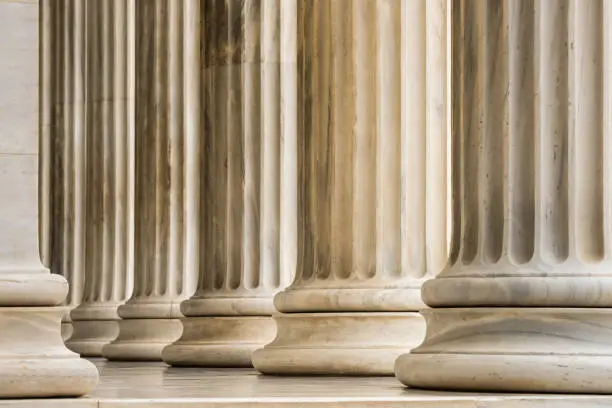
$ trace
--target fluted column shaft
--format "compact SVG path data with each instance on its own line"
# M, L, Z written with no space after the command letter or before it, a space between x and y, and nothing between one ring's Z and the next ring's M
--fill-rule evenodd
M299 2L297 39L298 61L298 254L296 278L288 289L276 296L275 303L279 311L277 339L253 358L256 368L266 373L330 373L391 374L395 357L421 342L425 325L416 311L423 306L420 295L421 283L440 269L446 256L445 114L445 1L425 1L357 0L353 1L316 0Z
M66 396L78 396L89 392L98 381L95 366L66 349L61 338L61 320L67 309L58 306L68 293L67 281L61 276L51 273L42 265L39 251L38 210L39 131L37 117L37 93L39 85L39 61L43 87L52 86L52 62L50 46L56 47L58 38L54 36L54 17L48 1L33 2L0 2L0 9L0 87L0 155L0 183L2 190L0 210L0 325L2 332L0 339L0 398L16 398ZM41 111L48 112L41 121L40 138L48 145L54 119L51 114L51 93L46 90L41 93ZM43 47L40 53L38 43Z
M135 211L138 215L135 219L134 293L128 302L118 310L122 319L119 337L103 351L107 358L127 360L160 360L163 347L178 339L182 331L179 303L192 295L195 289L198 251L197 241L198 221L198 189L196 173L199 154L198 112L193 109L194 93L199 91L192 80L198 73L197 61L192 61L190 57L200 47L196 41L199 35L199 0L136 0L136 58L139 62L136 66L136 136Z
M233 366L251 366L251 352L274 339L275 325L270 316L274 311L272 296L287 285L295 269L296 237L295 233L296 163L295 34L288 31L287 27L295 27L295 0L214 0L203 3L204 26L202 36L205 40L201 81L203 117L201 179L200 259L198 288L193 297L182 303L181 309L185 316L183 337L164 351L164 360L175 365Z
M400 380L414 386L457 389L563 392L610 392L610 335L612 328L610 277L612 262L612 217L610 157L610 79L612 30L609 26L612 8L605 0L587 1L455 2L453 16L453 63L454 69L453 112L453 231L451 256L446 270L423 287L424 300L435 308L427 312L428 334L423 345L397 363Z
M69 284L69 294L64 303L71 309L65 314L62 326L62 334L65 340L72 335L70 311L79 305L82 294L85 253L84 249L85 173L85 36L84 28L85 6L82 0L65 0L51 3L52 26L47 46L51 57L49 77L43 79L46 85L41 91L40 116L41 126L40 181L39 186L41 251L43 262L52 272L64 276Z
M133 136L132 126L133 114L130 108L131 65L133 61L130 44L130 27L133 23L133 2L129 0L109 0L87 3L87 164L87 172L85 244L85 280L82 303L72 313L74 333L68 344L71 349L87 356L102 356L102 347L118 336L119 326L117 308L126 301L131 293L132 280L129 255L131 238L130 181L130 140Z

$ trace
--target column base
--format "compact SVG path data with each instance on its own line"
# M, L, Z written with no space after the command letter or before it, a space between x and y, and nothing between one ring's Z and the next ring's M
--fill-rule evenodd
M406 385L417 388L470 391L548 393L610 393L612 389L612 309L512 308L466 308L462 309L433 309L424 311L428 326L426 339L422 345L397 360L395 369L397 378Z
M89 393L95 386L98 380L98 374L94 365L68 350L62 340L60 330L62 317L65 312L65 307L0 307L0 327L2 331L0 338L0 398L76 397Z
M120 321L119 335L116 340L104 347L103 352L103 356L110 360L125 361L162 361L162 350L167 346L180 338L183 330L180 319L152 319L124 319Z
M187 317L183 319L184 332L180 340L164 349L162 356L165 362L174 366L231 367L252 367L251 357L253 352L274 339L276 328L273 319L269 316L221 316L219 317Z
M361 375L365 376L382 375L392 375L394 362L399 355L420 344L425 334L425 321L419 313L409 312L363 312L361 313L311 313L279 314L274 316L277 324L277 337L273 342L253 354L253 363L256 369L265 374L296 375Z
M85 357L101 357L103 347L115 339L119 333L119 321L115 320L95 320L81 321L73 320L73 333L67 343L69 349Z
M66 342L70 339L74 332L74 328L73 327L72 322L62 322L61 325L61 333L63 341Z

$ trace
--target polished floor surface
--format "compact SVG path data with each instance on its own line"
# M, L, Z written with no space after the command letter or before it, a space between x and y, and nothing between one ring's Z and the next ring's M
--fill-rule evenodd
M612 396L514 395L479 394L432 392L405 389L393 378L303 377L271 377L258 375L255 371L246 369L217 369L171 368L159 363L112 363L96 360L101 375L100 384L91 397L76 399L29 400L0 400L0 407L23 408L188 408L204 407L209 408L233 407L248 408L320 407L324 408L339 407L396 408L400 407L481 408L497 407L501 408L528 407L563 408L612 407Z

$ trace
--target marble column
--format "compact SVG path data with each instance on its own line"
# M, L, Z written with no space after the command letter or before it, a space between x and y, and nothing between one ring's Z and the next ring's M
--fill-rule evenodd
M72 396L86 395L97 383L97 371L92 364L66 349L61 338L61 320L67 308L58 306L64 299L68 290L67 282L62 276L50 273L41 263L38 240L38 173L39 151L37 95L39 84L39 61L43 88L51 82L51 51L44 46L49 45L54 24L50 1L42 1L39 9L38 1L0 1L0 87L3 91L0 96L0 183L2 190L0 209L0 313L0 398ZM39 42L43 47L39 59ZM42 132L41 139L50 134ZM50 126L47 115L45 126ZM48 94L41 91L42 98Z
M313 0L298 2L297 46L298 52L298 256L296 277L292 284L275 298L275 305L282 314L276 316L278 331L276 339L252 357L255 368L267 374L321 374L392 375L394 359L422 342L426 323L417 311L424 306L420 294L421 283L440 270L446 258L446 204L445 1L355 0L351 1Z
M122 319L118 338L104 349L105 357L116 360L161 360L162 349L179 338L182 332L180 303L194 293L197 276L199 215L198 184L199 137L198 84L193 80L199 76L198 59L194 59L199 49L199 0L136 0L136 122L135 219L134 292L128 302L118 309Z
M49 70L41 72L43 84L40 95L40 177L39 190L40 212L40 241L43 264L53 272L64 276L69 284L69 294L64 302L69 308L62 321L62 336L66 341L73 333L70 311L79 305L82 295L84 265L85 151L85 61L84 54L85 40L84 25L85 9L83 0L64 0L50 3L51 26L42 51L49 54Z
M107 0L87 3L87 156L86 170L87 174L85 244L85 279L82 302L71 314L75 332L67 344L74 351L87 356L101 356L102 348L116 338L119 332L119 317L117 308L127 300L131 292L131 283L129 255L131 238L130 183L130 140L133 136L132 127L133 114L130 110L130 65L133 61L130 52L130 27L133 23L133 3L129 0Z
M609 393L612 386L612 281L609 276L612 265L612 168L611 97L610 74L612 50L611 5L603 0L587 1L455 2L453 14L453 160L454 166L452 251L447 269L423 287L424 301L434 308L426 312L428 331L424 344L397 362L397 375L403 383L416 387L466 390L577 393Z
M164 360L173 365L251 367L251 353L275 338L276 327L271 315L274 311L273 295L288 285L295 269L296 253L296 58L295 47L296 0L213 0L203 5L205 50L203 57L202 94L203 116L201 182L201 233L198 289L192 298L182 303L181 310L186 317L183 321L184 332L180 340L163 351Z

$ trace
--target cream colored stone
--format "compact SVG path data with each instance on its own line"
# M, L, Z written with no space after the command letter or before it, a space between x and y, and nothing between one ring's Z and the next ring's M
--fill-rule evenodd
M458 1L453 6L453 57L454 77L453 102L454 224L452 249L447 269L423 286L424 301L435 309L426 312L428 331L424 344L397 362L396 374L406 385L427 388L524 392L610 393L612 383L609 325L612 302L609 273L612 266L612 204L608 198L610 191L610 101L608 64L612 53L609 23L612 11L607 2L599 0L581 3L482 2Z
M69 396L78 396L88 393L97 383L97 371L93 365L65 348L60 332L62 317L67 309L56 306L63 301L69 286L63 277L51 274L42 264L39 256L38 215L38 123L36 116L38 81L38 57L39 31L42 44L47 44L52 25L49 3L44 0L40 6L36 1L9 2L1 1L0 6L0 93L0 181L1 189L0 202L0 398L15 398ZM43 81L49 79L49 59L43 54L42 63ZM41 132L42 137L49 132Z
M297 408L516 408L602 408L612 406L612 395L581 395L447 392L406 389L390 377L344 377L322 376L299 377L293 376L260 376L251 369L171 368L162 363L117 363L98 360L97 364L101 372L100 384L90 397L76 399L0 400L0 408Z
M133 61L130 45L130 26L134 24L133 6L131 0L88 2L86 19L87 37L87 190L87 217L85 229L85 282L82 302L71 314L74 332L67 345L73 350L86 356L101 356L103 347L117 337L119 330L117 308L130 297L132 286L130 259L131 240L130 163L133 114L130 110L130 88L133 84L133 79L130 75L130 65Z
M419 313L382 313L372 312L352 313L303 313L281 314L275 316L278 332L276 339L264 348L253 353L253 362L257 370L265 374L307 374L338 375L387 375L397 356L408 351L422 342L425 331L425 322Z
M2 333L0 339L0 398L75 396L83 395L91 391L97 383L98 376L95 367L88 361L80 358L65 348L60 332L61 320L67 308L61 307L0 307L0 329Z
M424 306L420 293L421 283L440 271L446 258L446 199L445 1L413 1L369 0L346 2L327 0L299 1L297 15L298 85L298 256L296 277L292 284L275 298L276 308L287 315L276 316L278 331L277 340L254 355L255 368L265 373L390 375L393 371L393 360L419 342L423 335L423 320L416 312ZM301 347L303 341L290 332L301 325L305 339L319 339L315 347ZM394 340L387 344L384 327L392 321ZM344 335L331 339L326 338L331 327ZM365 336L358 341L351 338L357 334Z
M276 327L273 319L269 316L209 316L207 317L188 317L183 319L183 333L180 340L165 349L162 354L164 361L168 362L175 366L237 367L252 367L251 357L252 353L274 339L276 332Z
M296 173L295 124L295 49L282 34L287 26L295 26L295 0L268 0L253 2L215 0L203 3L205 51L202 78L193 78L193 86L201 86L203 94L202 164L199 176L202 181L201 236L198 290L190 299L182 303L184 333L180 340L166 349L162 357L171 365L229 366L248 367L252 351L263 346L275 337L274 321L269 316L275 311L272 299L275 293L287 286L295 269L296 251L295 217L296 205L295 177ZM192 65L199 61L199 41L191 39L189 44L195 55L189 60ZM194 7L187 27L197 27L198 8Z
M64 276L69 284L69 294L63 303L69 307L62 324L62 334L65 341L73 334L70 311L79 305L82 297L85 263L85 181L86 177L85 156L85 28L85 9L83 0L68 2L53 2L49 4L52 13L48 36L44 36L43 41L41 80L43 84L40 91L40 181L39 186L41 255L44 263L52 272Z
M192 23L198 21L197 1L135 0L135 16L136 60L148 62L136 64L136 77L135 168L135 222L134 291L131 298L118 309L122 319L119 338L104 348L103 354L108 358L123 360L161 360L162 347L180 338L180 302L192 295L195 289L197 271L199 215L199 181L196 176L199 169L199 134L197 102L198 89L194 80L198 75L198 64L192 64L190 58L198 47L186 41L199 36L199 26Z
M118 336L113 343L105 347L103 351L105 358L112 360L141 361L160 360L164 348L179 338L183 332L183 326L179 319L171 318L145 318L141 319L133 318L126 318L119 322L119 326Z

